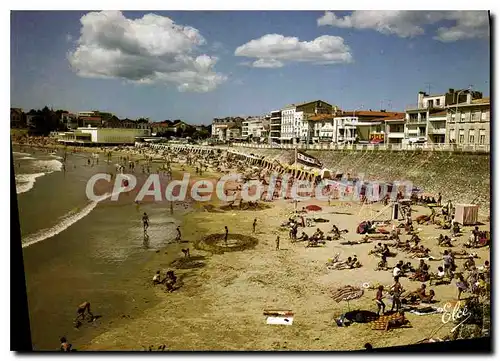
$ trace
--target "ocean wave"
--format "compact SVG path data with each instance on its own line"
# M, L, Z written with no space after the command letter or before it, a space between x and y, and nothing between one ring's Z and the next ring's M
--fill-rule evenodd
M24 248L54 236L60 233L78 221L82 219L90 213L98 204L100 202L112 196L108 193L96 201L91 202L78 212L76 212L73 210L66 214L60 222L54 226L50 228L42 230L26 237L22 241L22 247Z
M93 201L88 204L84 208L77 212L76 213L74 209L67 213L58 224L50 228L42 230L26 237L22 241L22 247L24 248L44 240L52 237L60 233L68 228L86 216L101 202L113 196L116 193L106 193L101 196L95 201Z
M39 170L43 171L48 174L57 171L61 171L63 166L62 162L54 159L52 160L38 160L34 162L34 167L38 168Z
M23 156L25 157L18 158L18 160L35 160L36 158L28 156Z
M16 155L25 156L29 156L32 154L28 153L18 152L13 151L12 153Z
M45 173L35 173L33 174L20 174L15 176L16 184L16 193L19 194L26 192L33 188L37 178L45 175Z
M53 154L50 154L50 156L57 159L61 159L62 161L63 157Z

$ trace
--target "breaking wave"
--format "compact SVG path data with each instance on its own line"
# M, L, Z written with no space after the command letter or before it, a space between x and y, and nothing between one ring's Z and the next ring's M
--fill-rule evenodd
M26 192L32 189L33 188L37 178L45 175L45 173L36 173L32 174L20 174L15 176L16 184L16 193L19 194Z
M82 209L76 212L73 210L67 213L58 224L50 228L39 231L22 239L22 247L24 248L54 236L60 233L68 228L89 214L101 202L109 198L116 193L110 193L108 192L101 196L95 201L93 201L88 204Z

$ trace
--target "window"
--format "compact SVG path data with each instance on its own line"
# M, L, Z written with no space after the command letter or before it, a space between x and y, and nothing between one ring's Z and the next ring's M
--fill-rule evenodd
M466 115L463 111L461 114L460 112L460 121L463 122L465 121Z
M436 106L439 106L440 104L440 99L436 99Z
M479 134L479 144L484 145L485 143L486 131L484 129L480 129Z
M489 117L489 112L487 111L483 111L481 114L481 120L483 121L487 121Z
M452 114L451 115L451 119L454 123L456 116L456 114L454 113Z
M472 113L472 120L474 121L478 121L480 119L481 113L480 111L476 111Z
M471 130L473 129L469 130L469 144L474 144L475 140L475 130Z
M460 129L459 132L459 143L462 144L464 143L465 134L463 133L465 133L463 129Z

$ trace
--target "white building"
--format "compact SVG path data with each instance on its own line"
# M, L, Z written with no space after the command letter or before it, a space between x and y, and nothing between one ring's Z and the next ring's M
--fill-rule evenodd
M281 112L281 140L284 142L295 143L297 139L300 135L299 118L301 122L302 111L300 114L296 114L296 106L290 106L285 108Z
M334 138L335 129L333 116L328 115L323 117L317 117L320 119L315 120L311 120L312 124L313 132L313 137L312 135L313 142L332 142Z
M151 129L121 128L108 128L86 127L81 127L73 131L60 133L58 141L62 143L73 143L95 145L126 144L135 144L135 137L144 137L151 136Z
M241 134L242 138L261 138L265 132L264 128L264 124L265 118L263 117L250 117L242 122L242 130Z
M354 116L340 116L333 118L333 139L332 137L334 143L352 143L356 141L357 137L357 128L359 124L358 117Z

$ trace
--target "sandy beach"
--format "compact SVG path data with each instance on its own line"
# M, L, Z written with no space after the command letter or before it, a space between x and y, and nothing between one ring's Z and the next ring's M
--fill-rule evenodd
M82 350L140 350L165 345L170 350L359 350L368 342L377 347L411 344L429 337L444 338L455 325L451 322L443 324L442 314L420 315L406 313L412 327L392 330L387 332L372 330L370 323L361 324L355 323L348 327L337 327L333 319L350 310L363 310L376 311L375 291L367 289L362 297L349 303L333 301L330 293L338 287L349 285L360 287L365 283L390 285L393 281L391 271L374 271L379 259L368 253L376 243L347 246L335 241L327 241L323 247L306 248L303 242L291 243L287 230L279 230L280 224L287 220L295 208L289 200L278 200L265 203L267 207L261 210L228 210L215 200L210 202L213 207L197 206L179 219L184 243L169 245L150 255L126 274L131 286L122 292L134 292L123 297L134 311L111 319L102 311L103 317L92 325L93 331L82 337L73 339L75 347ZM310 204L319 205L323 210L306 215L330 220L305 229L310 236L317 227L327 233L334 224L349 231L345 240L360 240L362 236L354 232L359 222L368 219L382 207L380 203L362 207L359 203L339 202L328 205L326 201L311 200L299 203L299 209ZM215 252L204 246L202 240L209 235L223 233L225 224L229 227L229 240L248 236L255 239L251 247L237 251ZM437 246L436 238L440 233L450 234L431 225L419 225L419 234L425 247L431 249L432 256L440 256L443 248ZM178 277L180 288L168 294L162 286L152 286L151 278L158 269L163 272L173 269ZM263 309L291 309L295 315L292 326L267 325ZM338 252L342 259L355 254L362 264L362 268L347 270L328 270L325 263ZM437 308L457 299L457 290L453 281L450 285L428 286L436 292ZM406 253L398 252L396 257L387 259L392 267L399 260L410 261L417 267L418 260L410 259ZM489 247L472 250L478 254L477 266L489 259ZM472 228L465 227L462 235L456 239L454 250L460 250ZM406 290L416 290L421 283L403 277L400 281ZM413 206L413 215L429 214L429 209L422 206ZM181 249L188 247L191 251L191 259L185 260ZM94 312L98 313L109 306L96 302ZM174 163L173 168L178 170L182 167L194 175L194 169ZM441 262L428 261L433 272ZM280 235L280 251L275 250L275 239ZM252 234L252 221L257 218L256 234ZM489 223L482 219L481 229L489 229ZM218 177L217 173L205 174L201 178ZM465 260L457 260L460 269ZM114 282L121 282L118 274ZM402 235L402 241L410 237Z

